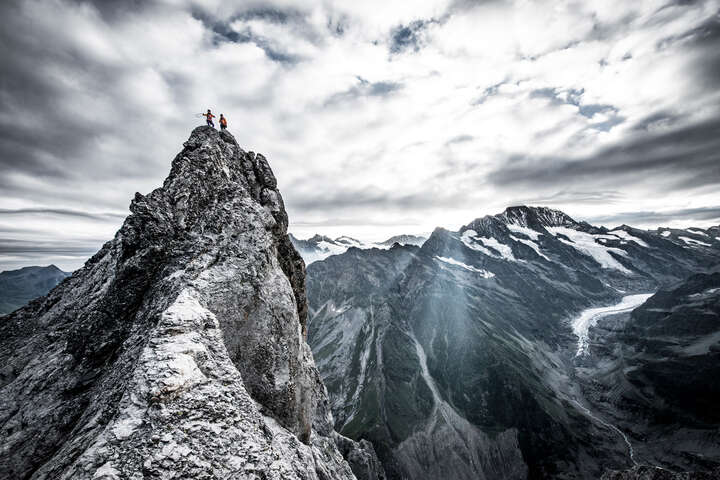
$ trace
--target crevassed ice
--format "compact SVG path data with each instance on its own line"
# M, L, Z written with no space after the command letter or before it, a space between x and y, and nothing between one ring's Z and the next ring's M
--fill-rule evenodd
M558 240L573 247L580 252L590 256L604 268L619 270L627 275L633 273L626 268L609 253L611 252L624 256L628 254L623 250L618 248L608 247L597 243L595 236L584 232L565 227L548 227L547 230L554 235L561 234L570 239L570 241L560 238Z
M698 245L710 247L711 245L705 242L704 242L687 237L683 236L680 236L679 239L680 239L687 244L692 245Z
M436 259L444 263L460 267L473 272L478 273L485 278L491 278L495 276L493 273L483 269L479 269L470 265L468 265L452 258L447 257L435 256Z
M623 230L615 230L610 232L610 234L617 236L628 241L631 241L643 247L649 247L647 243L640 239Z

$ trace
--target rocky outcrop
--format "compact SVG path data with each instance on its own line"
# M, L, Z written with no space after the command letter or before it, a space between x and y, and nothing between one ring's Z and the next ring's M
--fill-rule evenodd
M175 159L165 184L146 196L136 194L122 228L87 264L45 297L2 319L0 330L0 478L39 479L239 478L300 479L350 479L355 477L337 446L326 394L303 336L307 314L304 285L305 266L287 238L287 215L272 171L263 155L243 151L229 133L204 127L196 128ZM372 457L372 448L351 442L352 450L361 450Z

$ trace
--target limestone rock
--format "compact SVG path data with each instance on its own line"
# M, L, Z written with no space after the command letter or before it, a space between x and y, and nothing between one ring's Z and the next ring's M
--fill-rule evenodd
M2 319L0 330L0 477L42 479L227 479L351 479L355 477L336 445L326 393L303 335L307 314L304 264L287 238L287 217L272 169L263 156L243 151L229 133L204 127L196 128L176 158L164 185L145 196L137 193L130 207L132 212L114 238L74 274L46 296Z

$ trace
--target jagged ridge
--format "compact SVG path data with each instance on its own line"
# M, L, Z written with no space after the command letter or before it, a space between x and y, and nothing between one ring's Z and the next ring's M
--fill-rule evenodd
M263 155L243 151L230 134L202 126L194 130L162 186L146 196L137 193L130 207L132 212L113 240L49 295L8 316L0 327L0 422L2 434L1 478L127 478L154 476L165 478L247 477L282 478L354 478L334 442L342 440L333 431L325 391L303 336L307 314L304 286L304 264L286 236L287 217L274 175ZM358 472L379 472L370 447L343 440L342 445Z

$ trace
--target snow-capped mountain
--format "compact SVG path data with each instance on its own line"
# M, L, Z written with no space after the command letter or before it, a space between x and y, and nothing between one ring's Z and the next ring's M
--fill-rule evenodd
M598 324L628 318L632 310L660 290L720 262L720 240L705 229L643 231L625 225L611 230L576 221L562 212L545 208L513 207L498 215L476 219L455 232L437 228L421 247L397 245L387 250L351 250L307 266L307 283L310 308L309 341L330 395L337 430L353 438L372 440L391 478L597 478L611 470L625 470L644 462L666 468L693 470L720 464L720 435L679 419L679 425L694 440L704 435L705 441L654 449L664 430L629 412L622 423L615 415L624 415L617 406L598 395L593 375L601 370L594 360L600 347L594 333Z
M364 242L351 237L343 236L333 239L329 237L317 234L312 237L305 240L299 239L290 234L290 238L293 244L308 265L316 261L323 260L329 256L342 254L350 248L369 249L376 248L381 249L388 248L397 243L404 245L421 245L426 240L425 237L413 235L400 235L394 236L382 242Z
M331 479L382 478L382 471L368 442L355 442L334 433L326 393L304 338L307 314L304 264L287 237L288 218L272 170L263 155L243 151L229 133L199 126L173 161L171 171L163 186L146 195L136 194L125 222L116 235L79 270L44 297L1 319L0 335L0 479L81 479L200 478Z
M422 236L402 234L393 236L379 244L385 246L390 247L397 243L401 245L410 245L421 246L428 239Z
M16 270L0 272L0 315L9 313L23 306L33 299L44 295L70 274L61 270L53 264L45 267L35 266L26 267Z

